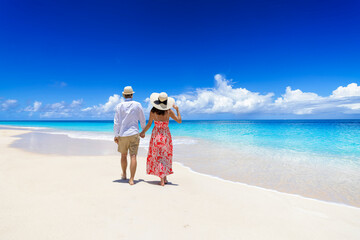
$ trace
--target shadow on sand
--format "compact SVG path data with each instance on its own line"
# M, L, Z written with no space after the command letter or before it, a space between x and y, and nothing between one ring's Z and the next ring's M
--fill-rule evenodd
M154 185L160 185L160 181L145 181L146 183ZM166 184L164 185L178 186L178 184L175 184L171 182L169 182Z
M128 184L129 183L129 179L116 179L118 180L114 180L113 182L118 183L127 183ZM144 182L144 179L137 179L139 180L134 180L134 184L136 184L140 182Z
M139 180L134 180L134 183L135 185L140 182L145 182L149 184L155 185L159 185L160 181L146 181L143 179L137 179ZM115 183L124 183L128 184L129 179L118 179L113 181ZM165 185L178 186L178 184L175 184L171 182L169 182Z

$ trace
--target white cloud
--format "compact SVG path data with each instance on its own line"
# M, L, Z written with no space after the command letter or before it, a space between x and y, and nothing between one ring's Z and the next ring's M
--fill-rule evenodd
M225 77L219 74L214 76L216 84L214 88L200 88L195 90L197 91L190 93L182 94L175 96L177 105L184 111L188 112L203 113L248 113L260 110L271 102L272 96L275 94L271 93L263 95L259 93L250 91L244 88L233 88L230 80L225 79Z
M36 101L34 102L33 111L35 111L35 112L39 110L42 104L41 102Z
M315 93L307 92L303 92L299 89L295 90L291 90L291 87L287 87L285 93L280 98L276 99L273 108L268 108L281 113L290 113L299 115L310 114L324 113L324 112L336 114L354 114L359 113L360 95L360 87L356 83L352 83L345 87L341 86L334 90L330 96L326 97L321 97Z
M353 104L343 104L339 106L342 107L348 108L352 110L360 110L360 103L355 103Z
M109 115L113 114L114 111L116 106L120 103L124 101L124 99L117 94L113 94L115 95L110 96L108 100L105 104L100 104L89 107L84 108L80 111L85 112L97 116L107 114L105 115Z
M82 104L83 100L81 99L79 100L74 100L69 104L68 104L64 101L59 102L50 104L43 105L42 102L36 101L35 101L33 105L25 108L24 111L30 112L29 115L31 116L36 112L40 112L39 116L42 118L60 118L78 116L80 111L79 110Z
M35 101L32 106L27 106L24 110L24 111L29 112L30 112L29 115L30 116L32 116L34 112L35 112L39 111L42 105L42 102L36 101Z
M66 103L64 101L60 102L51 104L47 104L42 111L40 115L40 117L45 118L56 118L67 117L71 116L70 113L71 112L70 109L72 108L66 108Z
M348 84L348 86L344 87L343 86L339 86L336 90L333 91L331 96L329 97L336 98L353 97L359 97L360 95L360 86L357 85L357 83L350 83L352 84Z
M78 99L80 100L73 100L71 104L70 103L70 107L75 108L76 107L80 107L82 105L83 101L83 99Z
M193 92L175 96L176 102L183 112L196 113L207 113L211 114L222 113L245 114L250 113L258 113L282 115L287 115L291 114L300 115L323 114L356 114L360 113L360 87L355 83L350 84L346 87L340 86L328 97L324 97L312 92L304 92L299 89L293 90L288 86L285 91L280 97L273 99L274 93L261 94L256 92L252 92L244 88L234 88L230 80L224 79L226 78L218 73L215 78L216 83L214 88L200 88Z
M324 99L315 93L307 92L302 92L302 91L298 89L293 91L289 85L286 89L286 92L282 96L275 100L276 105L277 104L280 104L288 102L310 101L319 100Z
M9 99L5 100L5 101L1 103L0 108L0 110L5 111L11 110L15 108L17 106L18 102L17 100L12 99Z
M282 95L282 97L277 98L272 106L268 108L275 112L287 113L291 113L299 115L307 114L311 114L317 108L318 104L322 102L322 101L326 99L320 96L315 93L307 92L302 92L300 89L292 90L289 85L286 89L285 94Z
M146 104L147 102L147 107L144 111L146 115L149 114L153 106L152 105L150 102L150 98L148 96L144 101Z

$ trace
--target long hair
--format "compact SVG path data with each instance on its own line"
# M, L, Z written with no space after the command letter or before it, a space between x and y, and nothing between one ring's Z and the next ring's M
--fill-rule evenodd
M152 114L153 113L156 113L158 115L164 115L166 111L167 110L160 110L154 107L151 109Z

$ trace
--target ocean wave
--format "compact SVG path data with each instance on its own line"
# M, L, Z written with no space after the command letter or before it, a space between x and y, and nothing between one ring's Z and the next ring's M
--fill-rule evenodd
M62 131L58 130L60 131L47 131L43 133L62 135L65 135L71 138L78 139L98 140L113 141L113 135L109 133L101 132L88 132L82 131Z
M32 130L47 130L52 128L44 127L33 127L23 126L7 125L0 125L0 127L2 127L10 129L17 129Z
M103 132L97 132L75 131L66 131L49 129L45 128L37 129L39 130L43 130L39 132L41 132L51 134L65 135L71 138L78 139L99 140L109 141L113 141L114 137L115 136L111 133ZM190 138L191 137L173 137L173 144L176 145L184 145L195 144L199 141L198 140ZM142 147L147 148L149 144L150 138L151 135L149 135L142 139L141 138L140 145L138 146Z

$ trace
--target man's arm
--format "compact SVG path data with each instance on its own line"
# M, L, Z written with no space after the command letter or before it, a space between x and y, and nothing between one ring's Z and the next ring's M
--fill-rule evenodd
M120 127L121 119L119 107L117 105L115 112L114 121L114 125L113 130L114 128L114 134L115 136L114 141L117 142L117 138L119 135Z
M144 129L146 125L146 121L142 106L141 105L140 103L139 106L139 110L140 108L139 113L139 117L140 123L142 130Z

